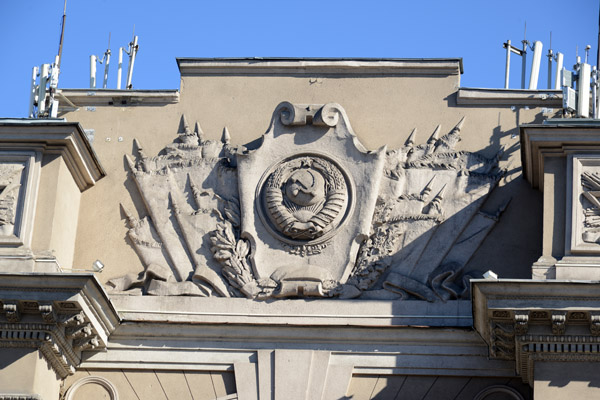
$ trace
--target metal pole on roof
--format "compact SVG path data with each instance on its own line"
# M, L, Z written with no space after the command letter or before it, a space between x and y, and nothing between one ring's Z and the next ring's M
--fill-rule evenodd
M103 83L103 88L107 88L107 85L108 77L110 60L111 56L110 43L111 33L109 32L108 46L103 58L105 58L105 65Z
M506 47L507 51L506 56L505 77L505 83L504 88L507 89L509 88L509 84L510 64L511 44L511 40L507 40Z
M599 9L598 32L597 52L596 73L595 86L596 90L596 95L594 107L595 112L594 114L594 118L598 118L598 115L600 107L600 96L598 96L598 85L600 84L600 80L598 74L600 74L600 4Z
M521 85L521 89L525 89L526 72L527 56L527 48L529 43L526 39L526 23L525 21L524 38L522 41L522 64Z
M61 32L59 44L58 57L57 68L61 69L60 68L60 65L62 57L62 53L64 34L65 28L66 14L66 10L67 0L65 0L64 3Z
M548 53L547 55L548 59L548 64L547 83L547 87L548 89L552 89L552 68L553 60L552 39L552 32L550 32L550 41Z
M123 46L119 48L118 58L118 62L117 79L117 89L121 89L122 72L123 52Z

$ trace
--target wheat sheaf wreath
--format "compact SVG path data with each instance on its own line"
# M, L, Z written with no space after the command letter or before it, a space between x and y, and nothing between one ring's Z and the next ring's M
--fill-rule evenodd
M265 198L266 208L271 220L282 234L296 240L312 240L320 237L332 229L334 220L338 217L346 202L347 194L346 183L342 174L337 167L325 159L313 157L301 157L282 164L269 177L265 186Z

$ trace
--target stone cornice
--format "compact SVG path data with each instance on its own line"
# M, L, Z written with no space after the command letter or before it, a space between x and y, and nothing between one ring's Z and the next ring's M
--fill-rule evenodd
M46 154L58 154L63 157L66 164L80 190L83 191L94 185L96 181L105 176L106 174L88 140L80 124L63 120L4 119L0 119L0 145L3 149L20 150L34 150Z
M0 347L35 348L39 350L62 379L75 371L75 367L81 362L82 351L97 351L106 348L109 336L120 322L120 318L96 278L91 274L12 274L0 273Z
M229 370L234 363L257 359L257 351L292 348L301 349L317 349L330 352L337 363L353 365L356 373L376 374L385 373L401 374L414 373L417 368L421 374L441 375L461 375L466 370L471 370L475 376L514 376L512 362L504 360L488 360L486 346L477 333L469 329L427 328L423 327L389 327L295 326L253 326L234 324L195 324L135 322L125 320L111 336L107 351L90 354L82 361L81 368L130 369Z
M524 381L533 384L534 361L600 361L600 298L596 295L600 289L600 282L504 280L472 280L474 326L489 346L490 357L494 359L515 360L515 368Z
M470 301L450 301L445 304L430 303L423 301L344 300L320 301L298 299L263 302L232 298L110 295L123 321L111 335L106 352L90 353L81 363L81 368L126 369L132 368L155 369L211 370L228 370L235 363L256 359L260 350L296 348L327 350L335 362L354 366L355 373L376 374L384 373L403 374L414 372L416 367L422 374L439 375L461 375L467 369L479 376L514 376L511 361L487 359L487 347L476 332L471 329ZM451 325L462 325L458 328L445 327Z
M111 299L125 320L133 322L163 322L166 318L174 323L208 324L213 323L239 324L243 325L294 326L316 325L325 326L377 326L381 327L410 326L471 327L472 321L470 310L470 302L466 300L455 300L444 303L431 303L426 301L384 300L349 300L339 301L291 299L274 302L259 302L241 298L150 296L133 296L112 294Z
M60 97L67 99L66 104L72 107L89 106L125 106L129 105L144 106L144 105L155 106L178 103L180 95L179 90L126 90L104 89L62 89L58 92Z
M547 107L562 107L562 92L559 90L538 90L516 89L499 89L477 88L459 88L457 95L457 104L462 105L486 105L507 106L505 107L516 106Z
M544 171L544 157L564 156L568 153L579 152L600 152L600 124L582 124L576 120L565 119L557 123L522 125L520 129L521 155L524 175L534 188L543 189Z
M358 76L381 75L390 76L399 75L438 76L460 75L463 71L461 58L437 59L377 59L359 58L355 59L303 58L177 58L178 67L182 76L207 75L219 76L234 75L246 76L251 75L317 75Z

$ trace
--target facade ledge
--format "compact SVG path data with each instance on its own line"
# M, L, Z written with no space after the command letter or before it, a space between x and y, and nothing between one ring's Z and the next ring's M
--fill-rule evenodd
M578 152L597 152L600 148L600 138L598 134L600 126L569 119L562 123L535 124L521 125L520 130L521 156L524 176L534 188L543 189L544 177L544 157L563 157L570 153Z
M461 74L463 70L461 58L435 59L377 59L361 58L351 59L341 58L337 59L333 58L177 58L178 67L182 76L199 75L243 75L309 75L364 76L382 75L391 76L398 75L402 76L407 75L435 75L444 76Z
M111 299L125 320L131 321L158 322L167 320L179 323L221 323L299 326L307 325L336 326L427 326L472 327L471 304L469 300L457 300L435 303L424 301L388 300L325 300L293 299L270 302L259 302L243 298L146 296L111 295Z
M535 361L600 361L600 299L597 295L600 285L600 281L539 281L517 280L472 280L474 326L488 345L490 359L515 360L515 369L525 382L533 384Z
M517 89L502 89L480 88L459 88L457 96L457 105L484 105L507 106L551 107L562 108L562 90L539 90Z
M352 365L356 374L414 374L459 376L469 369L476 376L515 376L511 362L504 360L488 360L486 345L471 327L470 301L453 302L445 307L421 301L281 300L274 302L257 302L246 299L112 295L111 298L123 321L110 337L106 352L89 354L82 362L81 368L122 369L156 369L210 371L226 371L241 363L256 363L263 352L297 349L328 352L334 365ZM425 307L438 307L425 317L427 311ZM454 328L442 326L455 324L463 325ZM440 326L422 326L433 323Z
M62 89L58 91L58 98L61 103L61 110L71 110L84 106L110 106L108 105L121 106L133 105L140 106L156 106L179 103L180 94L178 90L124 90L91 88L86 89Z
M116 328L120 322L120 318L98 281L92 274L39 274L34 273L14 274L0 273L0 347L17 348L37 348L62 379L73 373L81 361L83 352L93 352L106 349L109 336Z
M68 122L63 119L49 120L21 119L0 119L0 146L6 150L31 150L47 154L58 154L62 157L80 191L83 191L91 187L100 179L107 174L99 161L80 124L75 122Z

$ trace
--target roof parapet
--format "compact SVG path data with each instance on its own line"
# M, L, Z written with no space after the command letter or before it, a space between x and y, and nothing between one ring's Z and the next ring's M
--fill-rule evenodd
M463 73L462 58L428 59L361 58L177 58L178 67L182 76L199 75L333 75L341 76L380 75L396 76L395 75L439 76L458 75Z

